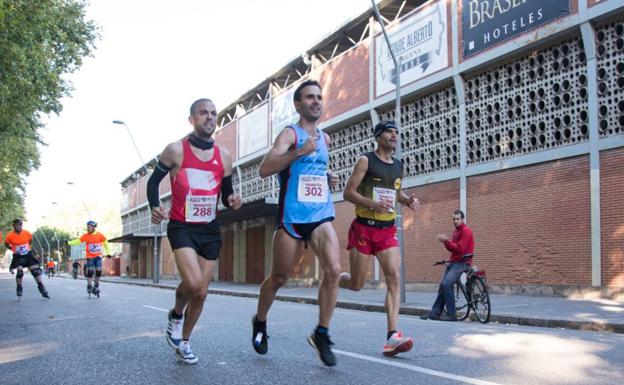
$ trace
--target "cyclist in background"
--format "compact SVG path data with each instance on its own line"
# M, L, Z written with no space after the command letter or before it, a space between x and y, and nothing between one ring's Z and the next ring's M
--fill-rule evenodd
M420 317L423 319L427 319L447 321L456 321L455 308L455 302L453 290L453 286L463 272L468 270L472 262L474 247L474 239L472 231L464 222L465 216L462 210L458 209L454 211L453 218L455 228L451 240L445 235L438 235L437 239L444 244L446 248L451 254L439 288L437 297L428 315ZM446 314L441 313L446 305Z

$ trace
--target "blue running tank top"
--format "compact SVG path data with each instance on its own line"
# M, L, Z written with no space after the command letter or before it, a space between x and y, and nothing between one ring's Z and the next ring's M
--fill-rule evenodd
M335 209L329 188L327 175L329 159L327 145L324 134L317 128L318 138L317 143L317 149L314 153L306 155L295 160L278 174L280 186L279 199L279 223L311 223L320 221L327 218L335 218ZM289 127L295 132L295 148L301 148L310 135L298 125L293 125Z

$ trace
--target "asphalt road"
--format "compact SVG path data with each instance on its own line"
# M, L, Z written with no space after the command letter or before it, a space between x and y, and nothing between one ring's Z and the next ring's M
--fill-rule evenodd
M325 368L305 340L316 324L318 311L316 306L276 302L268 318L269 352L266 356L258 356L251 347L251 319L256 307L256 299L212 295L208 297L203 314L191 338L191 345L200 360L197 365L189 366L178 363L171 348L165 343L166 313L172 306L175 292L169 290L108 283L102 283L102 296L98 299L87 299L86 281L58 278L44 280L53 299L42 300L30 275L25 276L24 295L19 302L15 295L14 277L5 272L0 272L0 385L163 384L439 384L620 384L624 375L624 335L508 325L484 325L473 322L451 323L427 321L405 316L400 317L401 328L415 339L414 350L389 359L381 355L385 331L385 314L337 309L330 330L338 363L335 368Z

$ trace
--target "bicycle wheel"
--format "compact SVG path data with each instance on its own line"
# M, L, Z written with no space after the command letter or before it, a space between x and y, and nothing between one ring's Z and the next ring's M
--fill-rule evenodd
M470 311L470 307L468 304L467 295L464 287L460 282L455 282L453 288L454 295L455 301L455 306L456 308L455 313L457 320L461 321L465 320L468 316Z
M489 321L491 313L491 306L489 294L485 282L479 277L474 277L472 280L472 290L471 307L473 308L475 316L480 322L485 323Z

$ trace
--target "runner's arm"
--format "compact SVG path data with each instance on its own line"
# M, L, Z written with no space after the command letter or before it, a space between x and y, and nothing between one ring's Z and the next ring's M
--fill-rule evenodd
M354 169L346 184L343 196L346 200L357 205L369 208L374 211L383 213L387 212L390 205L385 202L377 202L372 199L365 197L358 192L358 189L364 178L368 169L368 158L365 156L361 156L357 161L354 167Z

